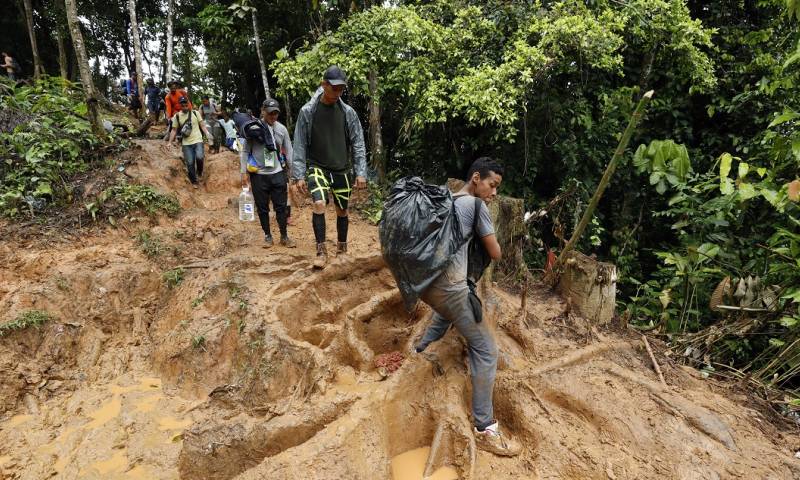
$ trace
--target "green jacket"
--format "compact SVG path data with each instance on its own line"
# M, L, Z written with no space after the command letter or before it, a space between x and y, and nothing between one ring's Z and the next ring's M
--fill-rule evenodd
M312 125L315 112L323 91L320 86L311 98L301 109L298 115L294 135L294 148L291 167L291 179L305 179L307 164L307 153L311 138ZM356 176L366 177L366 150L363 131L358 115L353 108L339 99L338 103L345 113L345 121L348 149L353 159L353 164Z

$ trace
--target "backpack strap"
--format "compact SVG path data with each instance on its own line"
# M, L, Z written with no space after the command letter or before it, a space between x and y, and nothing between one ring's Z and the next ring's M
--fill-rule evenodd
M478 219L480 212L480 208L482 200L479 197L475 197L474 208L474 214L472 232L473 230L473 241L477 236Z

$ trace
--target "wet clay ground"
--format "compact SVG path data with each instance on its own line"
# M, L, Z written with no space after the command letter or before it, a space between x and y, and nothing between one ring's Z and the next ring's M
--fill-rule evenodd
M179 160L156 141L140 141L136 162L126 170L131 177L177 195L184 210L177 218L119 220L117 227L100 227L25 240L5 239L0 242L0 321L7 322L29 308L47 311L55 318L44 325L0 337L0 479L422 479L785 479L800 478L798 431L776 426L735 388L711 384L696 372L658 356L669 387L660 385L639 338L623 331L591 330L558 297L539 287L533 290L522 313L519 298L494 287L485 289L486 320L494 326L502 354L495 391L495 410L502 427L526 446L518 458L500 458L477 450L470 431L468 374L463 341L453 332L429 349L430 358L411 358L389 376L375 367L376 356L406 350L431 315L424 307L411 316L405 312L391 276L380 258L376 228L351 214L350 254L336 258L322 273L310 269L315 249L308 207L296 208L291 233L300 246L264 248L258 223L239 223L234 203L239 191L238 159L226 153L209 156L202 188L191 190ZM183 272L179 283L166 281L178 266ZM329 215L328 239L335 239L335 226Z

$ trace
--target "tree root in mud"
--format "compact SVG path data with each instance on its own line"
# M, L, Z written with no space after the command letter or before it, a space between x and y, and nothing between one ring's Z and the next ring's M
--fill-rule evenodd
M605 362L604 370L608 373L641 386L649 392L654 400L676 416L684 419L687 423L723 445L729 449L738 452L738 448L732 436L729 428L717 415L705 408L669 391L667 387L637 375L610 362Z
M575 364L584 362L589 359L603 354L609 351L629 350L633 348L630 343L622 341L602 341L577 350L573 352L540 365L526 373L525 377L532 377L539 376L553 370L567 367Z

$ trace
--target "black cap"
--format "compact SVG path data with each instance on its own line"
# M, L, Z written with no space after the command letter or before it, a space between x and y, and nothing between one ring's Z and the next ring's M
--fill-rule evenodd
M328 82L332 85L346 85L347 79L345 74L337 65L333 65L328 68L325 72L323 76L323 80Z
M188 104L189 102L189 101L185 96L181 96L179 100L179 103L182 104Z
M270 113L276 111L280 111L280 107L278 101L272 98L267 98L262 104L262 108L266 109L266 111Z
M178 87L182 87L182 83L180 80L176 79L171 79L167 84L168 87L171 87L173 84L177 86Z

